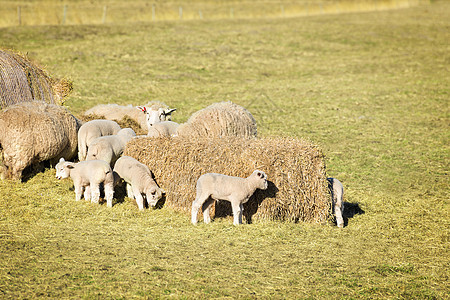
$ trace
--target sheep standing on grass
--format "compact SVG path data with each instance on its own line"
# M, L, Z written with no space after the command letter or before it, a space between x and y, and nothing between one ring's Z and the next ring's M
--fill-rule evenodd
M84 191L84 199L90 201L93 203L98 203L100 195L100 184L103 184L107 206L112 208L112 203L114 192L114 184L115 180L112 169L108 163L100 160L83 161L78 163L67 162L62 157L56 167L56 179L63 179L70 176L73 181L75 190L76 200L78 202L81 198Z
M263 171L255 170L249 177L245 178L236 177L213 173L208 173L201 176L198 180L196 186L196 198L192 204L191 221L194 225L197 223L197 217L200 207L202 207L204 223L210 223L210 209L213 203L217 200L225 200L231 202L233 214L233 224L236 225L242 224L243 203L246 203L253 194L257 188L264 190L268 188L267 176Z
M145 199L149 207L154 207L161 198L165 192L156 183L149 168L132 157L126 156L122 156L117 161L114 167L114 172L118 174L127 184L127 196L130 198L135 199L140 210L144 210L144 197L141 195L145 195Z
M343 228L344 226L343 214L344 208L344 203L343 199L344 189L342 184L338 179L334 178L328 178L329 188L332 198L333 214L335 215L337 224L338 227Z
M28 166L37 164L48 160L53 167L60 158L71 159L76 155L77 143L77 132L81 125L81 122L68 112L68 110L61 106L36 101L34 102L24 102L12 105L0 112L0 178L21 179L23 170Z
M88 148L93 140L99 137L117 134L121 129L117 122L109 120L93 120L83 124L80 128L78 132L78 157L80 161L86 160Z
M116 135L111 135L99 137L95 139L90 143L87 154L87 160L103 160L112 165L113 166L116 161L122 154L125 148L127 142L131 139L137 135L131 128L125 128L120 130Z

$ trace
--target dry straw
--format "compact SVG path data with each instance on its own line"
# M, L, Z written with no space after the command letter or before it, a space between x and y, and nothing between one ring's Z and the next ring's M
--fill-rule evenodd
M195 184L201 174L212 172L241 177L247 177L257 168L267 173L270 187L265 191L257 190L250 200L244 206L244 216L249 223L256 219L276 220L298 222L324 223L330 215L330 198L327 185L324 156L318 147L306 141L290 138L238 138L234 137L212 138L152 138L142 137L131 140L127 145L124 155L132 156L148 166L154 172L157 183L167 192L165 205L189 213L195 196ZM215 204L215 217L231 215L231 209L229 203L225 201L221 201Z
M72 83L65 79L58 80L51 77L41 68L29 60L26 56L10 51L0 49L0 108L4 108L11 105L21 102L40 101L48 103L61 105L64 101L64 98L72 91Z

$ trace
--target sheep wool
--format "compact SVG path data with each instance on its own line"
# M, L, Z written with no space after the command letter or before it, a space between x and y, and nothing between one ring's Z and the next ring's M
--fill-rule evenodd
M256 137L257 133L257 127L256 122L252 114L242 106L229 102L218 102L220 103L215 103L193 114L186 123L179 125L177 132L179 137L222 137L229 136L252 137Z
M61 157L69 160L75 156L77 148L77 132L82 123L76 118L65 108L57 105L40 102L34 102L24 102L13 105L0 112L0 148L2 152L0 158L3 162L0 166L0 174L1 178L21 179L22 175L22 171L28 166L45 161L50 160L51 165L55 165Z

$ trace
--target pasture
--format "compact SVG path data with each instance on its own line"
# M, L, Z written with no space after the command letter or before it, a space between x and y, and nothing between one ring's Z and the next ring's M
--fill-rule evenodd
M157 99L178 110L173 114L173 121L185 122L194 112L215 102L230 100L248 109L257 120L259 137L286 136L306 139L320 146L326 157L327 175L338 178L344 185L347 205L347 226L342 230L330 224L291 223L264 221L234 227L230 218L219 218L208 224L191 225L189 215L166 207L140 212L129 198L117 202L113 208L75 200L71 180L56 180L54 169L48 169L22 182L0 181L0 297L4 299L39 298L96 298L269 299L449 299L449 173L450 117L449 113L450 59L450 2L432 0L429 4L391 10L318 15L314 16L145 22L84 25L58 25L7 27L0 29L0 47L22 51L53 75L71 79L74 89L64 105L76 116L98 103L142 104Z

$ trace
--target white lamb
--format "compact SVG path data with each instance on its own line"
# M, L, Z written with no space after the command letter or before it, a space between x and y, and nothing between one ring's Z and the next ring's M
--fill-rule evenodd
M116 162L114 168L114 172L118 174L127 184L127 196L130 198L135 199L140 210L144 210L144 199L143 195L145 195L145 199L149 207L154 207L161 198L165 192L156 183L149 168L132 157L126 156L121 156Z
M332 197L333 213L335 214L337 225L338 227L343 228L344 226L343 214L344 208L344 203L343 199L344 189L342 184L338 179L334 178L328 178L330 192L331 192Z
M116 135L103 136L95 139L90 143L87 154L87 160L103 160L113 166L116 161L124 151L127 142L131 139L137 135L131 128L124 128L119 131Z
M83 161L78 163L67 162L62 157L56 167L56 179L63 179L70 176L73 181L75 189L76 201L80 201L83 191L85 200L89 200L93 203L98 203L100 195L100 184L103 184L107 206L112 208L112 203L114 192L114 183L115 179L111 168L109 164L100 160Z
M149 125L148 129L148 133L147 136L152 137L166 137L173 136L177 134L177 129L179 125L178 123L170 121L161 121L163 122L159 122L152 124L154 125Z
M257 188L264 190L268 188L267 176L263 171L255 170L249 177L243 178L230 176L214 173L208 173L201 176L198 180L196 186L196 198L192 204L191 221L194 225L197 223L197 217L200 207L202 207L204 223L210 223L210 216L209 212L212 205L216 200L226 200L230 202L232 207L234 221L233 222L234 225L242 224L243 203L246 203L253 194Z
M80 161L86 160L87 150L93 140L99 137L103 136L114 135L118 133L122 128L114 121L108 120L93 120L83 124L80 128L78 132L78 157Z

